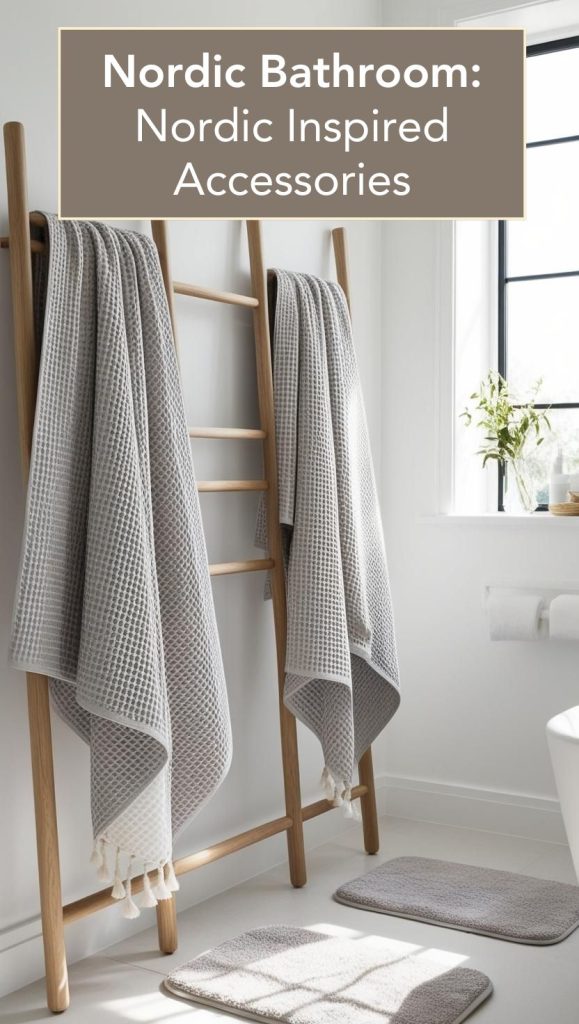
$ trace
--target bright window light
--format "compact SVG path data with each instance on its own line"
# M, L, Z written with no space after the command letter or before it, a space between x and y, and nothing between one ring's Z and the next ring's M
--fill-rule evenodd
M511 393L522 403L528 401L538 380L543 382L537 398L538 407L549 407L552 430L540 448L533 450L532 459L540 509L547 509L549 471L558 447L563 448L568 471L579 467L579 341L577 325L579 302L579 139L579 36L529 47L527 62L527 220L502 223L498 233L498 371L507 379ZM498 470L498 509L503 507L505 476Z

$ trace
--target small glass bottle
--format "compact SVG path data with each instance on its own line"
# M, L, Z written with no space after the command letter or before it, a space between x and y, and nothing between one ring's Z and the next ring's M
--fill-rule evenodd
M569 480L568 475L563 472L563 450L559 447L557 454L552 465L549 486L549 505L565 503L568 499L568 494Z

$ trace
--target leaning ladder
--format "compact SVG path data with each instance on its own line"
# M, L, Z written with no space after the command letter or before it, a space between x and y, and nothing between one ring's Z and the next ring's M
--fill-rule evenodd
M174 293L251 308L254 326L260 429L191 427L191 437L221 439L254 439L263 443L264 480L198 481L199 491L268 490L268 534L271 557L210 565L211 577L270 569L276 642L282 758L286 814L175 861L175 874L180 875L284 831L287 837L290 878L295 888L305 885L306 876L302 823L332 809L333 804L326 799L301 807L296 720L283 703L286 626L285 586L278 510L276 451L267 292L260 221L247 221L252 293L251 297L172 281L166 221L152 220L152 234L157 247L173 326L175 331ZM47 677L27 672L27 689L41 908L48 1008L57 1013L69 1006L68 977L63 927L113 903L109 887L64 905L62 901L49 696ZM34 421L39 352L34 333L31 253L43 251L45 242L31 238L30 223L39 229L46 225L42 215L29 213L28 205L24 127L16 121L4 125L9 221L9 237L0 239L0 248L9 248L10 260L20 439L24 476L28 475ZM361 800L365 850L376 854L379 844L372 757L370 748L359 762L359 785L353 789L352 796ZM171 954L178 947L175 899L160 901L156 909L160 951ZM332 232L338 279L350 302L346 240L343 228ZM143 889L142 875L132 881L134 893Z

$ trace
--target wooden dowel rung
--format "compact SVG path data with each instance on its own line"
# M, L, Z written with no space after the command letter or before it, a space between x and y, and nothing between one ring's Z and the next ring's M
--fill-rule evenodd
M179 859L174 864L175 875L181 875L209 863L287 830L292 827L292 819L288 816L284 816L255 827L235 836L220 842L209 848Z
M242 849L287 830L292 826L292 819L286 815L250 829L237 835L224 840L206 849L180 859L174 862L175 874L181 875ZM63 907L63 917L66 925L117 902L111 895L111 885L104 889L68 904ZM131 884L132 892L137 893L143 890L144 874L132 879ZM148 873L153 886L156 882L156 871Z
M265 480L209 480L205 481L197 481L197 488L199 492L231 492L254 491L264 491L268 490L268 482Z
M189 427L189 436L193 438L220 439L232 439L263 440L266 436L266 432L260 429L240 428L204 427Z
M326 799L322 799L302 808L302 818L305 822L330 810L334 809L334 804L330 801ZM367 794L367 787L364 785L358 785L352 788L352 799L356 799Z
M44 252L46 248L45 243L34 239L30 239L30 245L31 251L35 253L39 253ZM0 237L0 249L8 249L10 246L10 240L9 236Z
M271 559L257 559L253 560L248 560L224 563L214 563L209 566L210 576L216 576L249 572L271 570L274 566L274 561Z
M219 842L206 849L184 857L173 862L176 875L182 875L282 832L287 831L292 827L292 819L288 816L283 816L250 829L244 832ZM63 906L63 917L66 925L117 902L111 897L111 887L109 887ZM325 798L302 808L302 819L306 821L334 809L333 803ZM137 893L142 891L144 876L140 875L132 879L132 892ZM367 787L362 784L352 788L352 800L367 794ZM148 874L153 885L156 881L156 872L152 872Z
M173 284L174 293L206 300L252 308L257 308L259 304L258 300L252 296L248 296L231 292L212 289L184 282L174 281Z
M29 222L35 226L45 228L46 226L46 219L43 214L36 212L31 212L29 215ZM44 242L36 239L31 239L30 244L31 251L37 253L44 252L46 247ZM10 236L4 236L0 238L0 248L7 249L10 247Z

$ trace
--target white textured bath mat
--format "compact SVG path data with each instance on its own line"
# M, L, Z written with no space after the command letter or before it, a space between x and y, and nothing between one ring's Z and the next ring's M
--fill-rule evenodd
M318 931L282 926L272 926L249 931L206 952L173 972L165 981L166 989L178 996L246 1018L278 1024L428 1024L458 1024L492 993L492 984L487 976L472 968L452 967L421 955L408 954L406 945L374 936L347 938L330 936Z
M548 945L561 941L579 926L579 887L508 872L426 858L402 857L387 862L375 870L341 886L334 895L336 901L363 909L525 944Z

